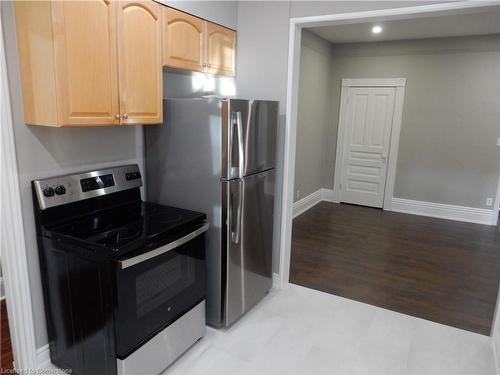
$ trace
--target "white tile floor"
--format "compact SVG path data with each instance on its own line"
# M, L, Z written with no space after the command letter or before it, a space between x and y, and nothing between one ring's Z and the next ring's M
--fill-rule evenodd
M167 370L163 375L182 374L400 374L468 374L472 375L495 374L493 355L488 337L446 326L294 285L284 290L274 290L255 308L228 330L222 331L208 328L206 337L193 346L190 350Z

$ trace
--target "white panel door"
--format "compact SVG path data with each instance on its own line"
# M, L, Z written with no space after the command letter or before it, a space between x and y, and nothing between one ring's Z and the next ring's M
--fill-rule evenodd
M396 87L349 87L348 92L348 98L345 104L348 108L343 108L345 114L343 156L340 196L341 202L383 208L387 169L387 165L394 110Z

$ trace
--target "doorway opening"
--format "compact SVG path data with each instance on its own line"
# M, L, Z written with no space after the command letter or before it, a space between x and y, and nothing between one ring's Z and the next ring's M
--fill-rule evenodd
M499 277L493 270L500 261L493 249L500 239L494 226L498 221L497 189L499 173L495 153L496 132L495 113L492 105L479 111L473 106L481 96L472 93L491 84L494 73L489 67L484 70L484 80L462 70L465 61L477 60L481 53L499 53L491 48L499 36L500 30L485 20L500 16L499 4L473 4L462 2L456 3L296 19L291 19L290 38L282 234L280 253L280 279L283 284L297 281L307 274L316 279L309 286L346 297L486 334L491 328ZM487 306L478 307L478 301L460 300L450 301L448 310L439 317L417 308L385 305L381 301L391 299L391 293L430 295L436 291L419 289L451 264L441 260L456 257L452 272L435 283L441 294L453 294L453 290L440 289L439 285L457 285L462 282L451 274L468 270L469 274L477 274L478 266L491 255L495 257L489 275L468 291L469 295L487 290ZM333 65L338 100L324 101L328 88L322 85L320 70L326 70ZM488 318L475 327L473 311L458 311L473 306ZM349 288L344 282L354 277L360 287L350 295L341 293ZM489 244L478 247L463 237L466 232L470 238L486 237ZM329 113L331 122L314 134L314 125ZM491 177L486 190L477 186L481 172ZM329 42L341 45L333 55L337 60L329 65ZM467 117L475 112L492 115L484 123ZM321 140L315 148L307 147L300 141L305 138ZM405 259L398 270L387 266L390 260ZM298 85L317 89L308 95L300 95ZM313 104L310 111L300 111L305 96ZM336 285L330 288L326 278L335 271ZM314 73L308 78L300 74L305 65ZM467 317L461 324L449 317L457 314ZM383 38L370 33L376 27L382 29ZM306 258L310 269L293 262ZM329 262L338 267L328 270L319 266ZM302 225L292 235L292 220ZM428 76L421 79L414 73L421 69ZM316 163L315 167L304 161L303 154ZM393 290L384 295L375 293L385 288ZM425 262L434 264L438 269L426 269ZM397 276L403 270L414 279ZM445 61L451 62L445 70L438 65ZM322 147L331 157L318 155ZM386 211L404 212L423 216L391 213ZM361 207L335 204L339 202L355 204ZM300 250L293 253L292 241ZM442 86L439 81L446 78L449 82ZM431 217L453 219L444 222ZM320 181L321 186L313 186L312 181ZM416 306L424 300L415 297ZM429 79L436 81L436 85L428 84ZM383 211L360 206L383 208ZM409 66L416 69L406 74ZM391 40L391 33L400 37Z

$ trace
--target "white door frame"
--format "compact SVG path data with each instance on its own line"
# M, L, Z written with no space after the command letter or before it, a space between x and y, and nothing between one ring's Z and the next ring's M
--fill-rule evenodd
M348 91L350 87L394 87L396 88L389 149L383 208L385 210L391 210L397 163L400 134L405 90L406 86L406 78L385 78L383 79L342 79L341 100L339 118L339 123L336 153L334 180L334 202L340 202L340 187L344 162L344 147L345 133L347 129L346 119L347 101Z
M15 364L15 369L24 370L38 369L37 357L29 278L22 214L17 164L13 130L10 96L7 73L3 34L0 38L1 90L1 137L0 141L1 153L1 199L0 203L1 231L0 230L2 257L2 270L4 277L5 290L12 346ZM2 25L0 19L0 30Z
M286 287L289 281L291 246L291 238L293 214L293 200L297 123L298 86L299 78L301 39L302 28L355 23L359 23L389 20L418 18L429 16L460 14L476 11L474 9L500 5L500 1L463 1L408 7L349 13L294 18L290 18L289 35L288 62L286 108L286 123L285 130L283 186L281 217L281 227L279 273L279 287Z
M499 178L498 182L497 189L496 197L494 202L493 215L491 222L491 225L495 226L499 223L498 222L500 211L500 171L499 173Z

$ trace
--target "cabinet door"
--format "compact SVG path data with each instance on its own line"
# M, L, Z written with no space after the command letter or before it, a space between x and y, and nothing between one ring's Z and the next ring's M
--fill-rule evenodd
M153 1L146 0L142 1L117 1L117 23L118 61L121 120L122 124L154 124L161 123L163 118L162 111L162 27L161 6Z
M207 66L206 70L208 73L235 76L235 62L236 40L236 32L230 29L206 21L206 58Z
M203 71L204 55L203 47L204 45L204 21L201 19L165 6L163 9L163 28L164 32L163 37L164 48L163 53L163 65L174 68L198 71Z
M118 87L117 83L118 75L116 41L115 2L103 0L93 0L89 1L52 1L52 11L57 97L58 101L58 123L65 125L103 125L118 124L119 120L115 116L119 113L118 106Z

